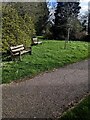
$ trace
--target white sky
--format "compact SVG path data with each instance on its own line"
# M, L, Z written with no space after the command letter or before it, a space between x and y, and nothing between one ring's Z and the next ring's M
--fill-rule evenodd
M81 4L81 13L86 12L84 11L88 11L88 3L90 0L80 0L81 2L80 6Z
M80 12L83 13L86 11L88 11L88 3L90 0L80 0L80 4L81 8ZM50 2L51 1L52 2L56 2L58 0L46 0ZM65 0L61 0L59 1L63 1ZM74 0L69 0L72 1ZM52 7L51 6L51 8L52 8Z

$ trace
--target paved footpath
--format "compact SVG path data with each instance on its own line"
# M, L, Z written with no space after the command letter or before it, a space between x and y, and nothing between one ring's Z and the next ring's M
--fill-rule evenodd
M3 95L2 94L3 101L2 108L3 112L2 116L4 117L2 118L50 118L59 117L61 114L72 101L74 101L75 102L80 100L88 91L88 61L86 60L81 62L80 62L69 65L59 69L53 70L55 71L45 73L37 76L33 78L32 79L17 83L12 83L7 85L3 85L2 87L2 91Z

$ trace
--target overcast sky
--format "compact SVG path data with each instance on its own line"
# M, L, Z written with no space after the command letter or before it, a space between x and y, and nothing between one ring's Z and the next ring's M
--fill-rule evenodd
M80 4L81 8L80 12L82 13L86 11L88 11L88 3L90 0L80 0ZM58 1L56 0L48 0L51 1L51 6L55 5L54 4L54 2ZM64 0L60 0L62 1ZM70 0L72 1L74 0Z
M88 3L90 0L80 0L80 5L81 7L80 14L84 14L87 10L88 12ZM53 20L51 19L54 18L54 14L55 10L51 8L54 7L55 9L56 3L57 0L49 0L50 3L49 2L50 14L52 14L52 15L49 19L49 20ZM60 0L62 1L64 0ZM72 1L74 0L70 0ZM47 1L48 1L48 0L47 0Z
M80 4L81 2L80 6L81 4L81 13L87 11L88 11L88 3L90 0L81 0Z

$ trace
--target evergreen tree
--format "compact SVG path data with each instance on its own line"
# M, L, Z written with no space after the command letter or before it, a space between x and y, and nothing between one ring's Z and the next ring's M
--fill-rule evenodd
M2 8L2 24L3 22L2 31L2 51L5 52L10 49L9 48L10 46L15 45L22 44L22 42L25 46L26 47L30 46L30 44L32 36L35 36L37 32L37 36L38 35L41 33L45 26L45 22L47 21L48 17L48 9L45 1L44 3L42 2L10 2L4 3L3 1Z
M7 5L3 3L2 8L2 52L7 52L8 49L9 51L9 47L12 46L21 44L25 44L23 45L27 48L28 47L30 47L31 42L31 38L33 35L34 34L35 34L34 24L31 18L32 17L29 17L26 13L23 18L19 15L17 11L12 5L8 4Z
M56 39L69 39L70 35L70 31L72 31L73 27L76 27L73 25L73 21L75 21L77 19L78 15L80 9L79 2L58 2L56 11L55 12L55 23L52 29L53 29L53 37Z
M47 7L47 3L45 2L24 2L20 3L22 2L18 2L16 3L12 3L12 5L13 5L15 9L17 9L19 15L23 17L21 18L24 18L24 16L27 12L27 15L31 17L35 25L36 33L38 35L42 33L42 29L43 30L45 25L44 25L47 20L48 20L48 16L49 12Z

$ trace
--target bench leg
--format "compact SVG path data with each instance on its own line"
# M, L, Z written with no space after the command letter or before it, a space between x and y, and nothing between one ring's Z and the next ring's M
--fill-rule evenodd
M19 52L19 59L21 62L21 52Z

